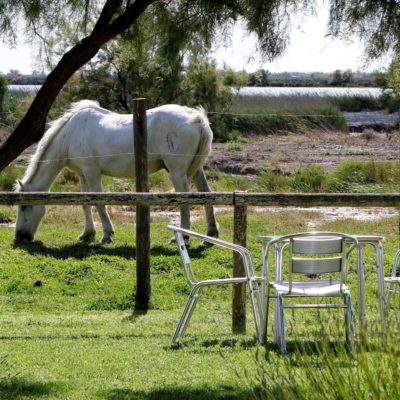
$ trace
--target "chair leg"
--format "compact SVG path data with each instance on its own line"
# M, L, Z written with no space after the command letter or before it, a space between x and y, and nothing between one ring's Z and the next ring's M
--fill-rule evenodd
M267 292L266 296L263 300L263 305L265 301L265 305L263 311L263 318L261 322L262 326L261 333L262 331L261 342L262 344L266 344L267 336L268 321L269 313L269 303L270 297L269 293L270 289L268 284L267 286Z
M179 337L183 336L194 309L198 300L201 291L201 287L196 287L196 286L192 288L190 293L175 330L172 337L173 344Z
M256 327L257 338L260 343L264 343L263 340L263 328L264 324L263 309L263 304L260 295L259 283L249 280L248 283L250 295L251 305L254 319Z
M345 302L346 306L347 306L345 310L346 328L346 341L348 344L350 351L351 355L355 355L356 350L355 345L355 339L354 320L354 316L352 306L351 296L350 292L346 293L345 294Z
M186 329L191 318L194 310L196 306L200 296L202 289L202 287L199 287L195 294L194 294L190 309L189 308L188 313L185 321L182 327L180 336L182 337L185 333Z
M277 300L278 306L279 329L280 341L281 349L281 353L286 353L286 347L285 332L284 311L283 299L281 295L278 294Z
M386 299L386 309L385 322L386 320L385 333L388 328L389 322L390 303L390 302L393 289L394 285L391 282L388 286L388 291Z

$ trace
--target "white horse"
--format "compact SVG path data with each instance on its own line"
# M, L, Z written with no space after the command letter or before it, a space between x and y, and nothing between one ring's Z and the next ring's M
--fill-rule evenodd
M116 177L134 178L135 169L133 139L133 116L117 114L100 107L98 103L90 100L83 100L73 104L71 109L60 118L54 121L41 140L22 180L17 182L16 191L48 191L56 177L65 166L79 174L82 191L102 192L101 174ZM147 111L148 141L148 160L149 174L164 168L169 171L176 192L189 192L189 179L194 181L198 191L211 191L204 174L203 165L210 152L213 135L206 116L203 110L174 105L165 105ZM15 237L16 241L33 239L46 208L40 205L18 207ZM103 233L102 243L111 242L115 231L105 206L96 206L102 223ZM83 206L85 218L85 228L79 239L83 241L92 241L95 237L95 228L90 205ZM208 226L207 234L211 236L219 236L212 206L205 206ZM189 206L181 206L181 227L190 228Z

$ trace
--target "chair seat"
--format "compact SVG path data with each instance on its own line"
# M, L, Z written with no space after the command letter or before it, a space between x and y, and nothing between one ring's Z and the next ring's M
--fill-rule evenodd
M341 293L340 288L340 281L315 281L297 282L293 282L291 294L296 294L310 296L320 296L337 295ZM276 291L284 293L289 291L289 283L286 281L277 281L272 284ZM349 290L347 286L343 284L342 287L343 291L345 292Z

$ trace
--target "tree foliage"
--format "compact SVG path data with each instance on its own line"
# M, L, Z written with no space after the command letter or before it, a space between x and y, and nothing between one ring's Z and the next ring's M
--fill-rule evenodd
M270 59L282 53L288 41L288 29L291 17L297 10L308 10L312 7L313 0L105 0L99 4L93 0L0 0L0 31L3 37L12 42L17 34L14 22L18 18L24 21L26 30L39 37L45 45L51 42L66 25L74 27L74 36L69 50L63 54L44 83L26 114L12 134L0 148L0 171L26 148L41 138L44 132L46 119L51 106L62 88L75 72L93 58L102 46L122 33L132 27L133 35L141 18L147 10L157 18L165 41L159 56L169 57L180 52L182 41L187 44L194 43L199 34L205 43L210 43L215 34L222 31L239 18L245 22L248 30L258 35L261 50L266 57Z
M393 52L400 55L400 4L399 0L331 0L329 29L332 35L346 38L354 34L358 35L364 42L366 46L366 54L368 58L374 59L388 52Z
M8 85L7 81L4 77L0 76L0 114L2 113L3 113L3 108L4 100ZM0 119L2 116L0 115Z
M399 59L393 61L390 66L388 74L389 79L388 80L388 86L393 89L397 96L400 96L400 60Z
M72 75L93 58L104 45L129 29L132 40L149 41L158 40L161 45L157 54L151 52L151 47L143 46L143 53L134 54L137 60L150 58L154 61L159 60L161 68L174 68L173 59L178 60L183 54L182 49L200 42L207 47L215 36L227 32L232 23L240 19L248 30L258 36L260 50L266 59L271 60L283 52L288 42L292 16L313 11L315 0L104 0L100 2L92 0L0 0L0 26L1 40L15 43L18 31L17 21L23 21L25 31L33 37L40 38L48 60L54 67L41 88L28 111L12 134L0 148L0 171L26 148L40 139L43 134L48 113L59 92ZM398 0L330 0L331 7L330 30L332 34L346 36L350 33L358 33L366 42L369 57L376 57L389 50L400 53L400 9ZM142 16L160 29L149 33L143 32ZM68 26L71 31L70 42L64 44L59 39L61 34ZM59 58L54 62L48 49L58 48ZM164 90L174 90L173 85L168 85ZM171 63L162 65L165 60ZM143 78L144 71L139 72Z

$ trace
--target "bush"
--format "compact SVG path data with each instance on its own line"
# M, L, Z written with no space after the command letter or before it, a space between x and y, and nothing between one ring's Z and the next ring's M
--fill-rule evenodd
M289 186L289 178L281 173L280 171L275 171L271 169L265 169L260 172L259 177L259 188L261 191L272 192L283 192L288 190Z
M292 178L291 177L290 186L294 191L299 192L311 193L316 192L320 192L324 184L326 178L324 170L321 166L317 165L310 165L303 169L296 172Z
M11 164L3 170L0 174L0 190L3 191L12 191L14 187L16 180L20 177L20 173L19 169L14 165L16 164Z
M7 87L8 87L7 81L4 77L0 76L0 113L3 113L4 105L4 101L5 95L7 91Z
M391 186L398 191L400 183L400 162L390 162L386 161L382 162L373 160L367 162L359 161L349 161L341 163L336 169L329 174L326 180L326 187L329 192L359 192L360 185L382 184Z
M385 107L383 107L381 97L376 98L371 96L339 96L331 99L332 103L333 104L340 108L341 111L354 112L359 112L365 110L369 110L373 111L376 110L380 110Z

